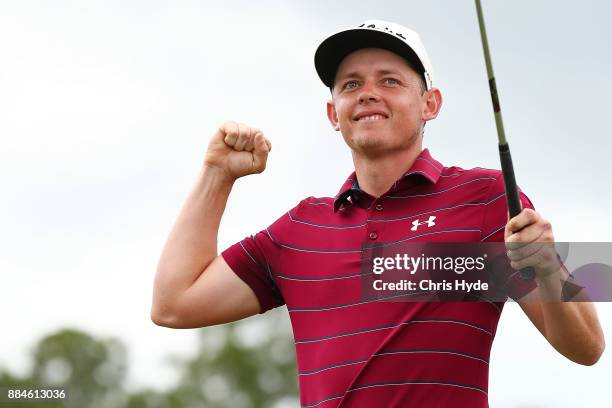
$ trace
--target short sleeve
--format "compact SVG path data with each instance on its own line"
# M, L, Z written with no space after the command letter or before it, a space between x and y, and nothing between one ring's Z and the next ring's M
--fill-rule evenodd
M283 236L291 233L289 211L278 219L267 228L252 236L247 237L226 249L221 255L236 275L244 281L254 292L260 304L260 314L271 309L285 304L284 298L275 278L275 274L279 268L279 262L282 256L283 248L274 237Z
M263 230L255 235L247 237L226 249L221 255L236 275L242 279L254 292L257 297L260 304L260 314L276 307L281 306L285 303L283 298L273 277L267 255L271 252L269 247L275 245L271 239L267 230Z
M503 175L500 171L495 180L491 185L484 201L484 210L483 214L481 242L504 242L504 232L508 219L508 210ZM508 296L515 300L522 297L537 287L535 280L525 280L521 278L519 273L510 267L510 263L505 253L505 247L500 245L500 253L496 261L493 265L494 279L502 288L506 292ZM523 208L528 208L535 209L531 201L519 188L519 195L521 202Z

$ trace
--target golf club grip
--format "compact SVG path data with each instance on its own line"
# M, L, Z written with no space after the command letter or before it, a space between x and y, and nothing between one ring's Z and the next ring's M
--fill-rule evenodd
M508 143L499 144L499 149L500 159L504 181L510 218L513 218L521 212L522 208L515 177L510 150ZM520 277L525 280L532 280L535 276L535 271L531 266L520 270Z

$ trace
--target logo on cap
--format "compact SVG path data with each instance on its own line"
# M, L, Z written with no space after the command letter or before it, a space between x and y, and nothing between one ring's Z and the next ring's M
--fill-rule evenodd
M387 27L385 25L384 29L383 27L376 26L376 24L371 23L366 26L366 25L367 24L363 23L357 27L360 28L364 28L362 27L374 29L381 31L384 31L391 34L395 35L405 41L408 39L400 32L395 32L391 30Z

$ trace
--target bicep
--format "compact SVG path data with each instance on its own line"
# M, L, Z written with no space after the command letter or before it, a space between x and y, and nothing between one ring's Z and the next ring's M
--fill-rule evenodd
M176 326L182 328L192 328L209 326L231 322L254 315L260 312L259 302L253 290L241 279L235 273L221 256L217 256L198 278L180 297L177 301L175 313Z

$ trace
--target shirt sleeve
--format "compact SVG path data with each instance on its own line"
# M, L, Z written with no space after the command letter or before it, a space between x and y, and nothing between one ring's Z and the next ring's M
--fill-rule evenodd
M504 243L504 232L508 219L508 209L503 176L500 171L489 189L485 203L482 226L482 233L481 242L495 242ZM492 267L493 279L506 294L511 298L516 300L522 297L537 287L535 280L526 280L522 279L519 272L511 268L510 263L505 253L505 245L499 244L499 252L492 263ZM523 209L528 208L535 209L531 201L519 188L519 195Z
M267 229L261 231L253 236L249 236L231 246L222 252L222 256L227 263L237 276L241 278L254 292L260 304L260 313L263 313L273 308L284 305L285 302L273 276L270 264L272 255L277 251L277 244L272 240L269 230L272 226Z

